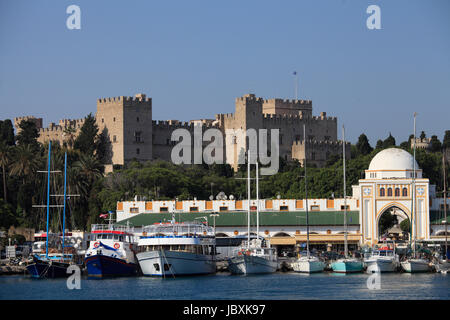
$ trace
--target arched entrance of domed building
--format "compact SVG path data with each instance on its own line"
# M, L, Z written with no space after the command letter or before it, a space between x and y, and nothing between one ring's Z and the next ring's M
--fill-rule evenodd
M382 241L388 238L392 240L408 240L410 232L410 222L409 213L408 209L399 204L392 204L392 205L384 207L382 211L377 215L376 225L377 231L376 229L377 242Z

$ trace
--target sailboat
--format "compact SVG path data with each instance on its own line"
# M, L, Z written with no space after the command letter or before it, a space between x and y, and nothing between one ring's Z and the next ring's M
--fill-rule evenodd
M344 200L344 241L345 253L343 259L339 259L331 264L332 270L338 273L353 273L362 272L364 266L362 261L358 259L354 258L348 258L347 227L347 216L346 193L346 176L345 169L346 171L345 158L345 130L343 125L343 178Z
M443 257L443 259L439 260L438 261L435 266L437 272L443 273L447 274L450 269L450 263L448 259L448 253L447 232L448 232L447 227L448 222L447 221L447 196L446 181L445 152L443 152L443 168L444 188L443 192L444 196L444 210L445 232L445 253Z
M50 176L51 154L51 141L49 142L47 180L47 219L46 242L46 249L45 254L37 254L33 255L33 263L27 265L27 269L33 278L50 278L67 277L67 268L73 264L73 255L68 253L64 253L65 223L66 194L67 182L67 152L65 155L64 184L64 199L62 245L62 253L54 252L49 253L49 239L50 237L49 232L50 190Z
M412 188L413 192L412 201L412 211L411 232L411 236L413 240L413 256L401 262L401 266L404 271L408 273L428 272L430 268L429 263L426 259L418 258L416 254L416 228L415 224L416 218L416 214L415 210L416 204L415 205L416 197L416 189L415 185L416 171L415 166L416 162L415 158L416 144L416 113L414 113L414 152L413 171Z
M306 210L306 214L307 236L307 255L299 257L296 261L291 264L292 267L295 272L312 273L323 272L325 265L318 257L312 256L310 252L309 241L309 221L308 204L307 181L306 157L305 155L304 163L305 173L304 180L305 178ZM303 125L303 130L305 142L305 149L306 147L306 138L305 125ZM304 154L306 155L306 149Z
M259 169L257 160L256 162L256 183L257 191L256 189L257 205L256 207L257 211L257 238L250 240L250 196L251 198L250 189L250 154L249 152L248 163L248 213L248 240L240 246L234 256L228 259L228 268L231 273L236 274L253 274L272 273L277 270L278 264L275 248L270 247L270 244L265 240L259 237Z

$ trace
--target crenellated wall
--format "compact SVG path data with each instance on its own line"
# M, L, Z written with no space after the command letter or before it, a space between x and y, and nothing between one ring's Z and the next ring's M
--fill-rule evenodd
M312 164L318 167L323 167L326 163L332 156L337 154L342 155L343 151L343 141L328 141L306 140L306 160L308 164ZM292 145L292 159L297 159L303 166L305 158L305 141L294 141ZM350 160L351 150L351 146L350 142L346 142L345 151L346 158Z

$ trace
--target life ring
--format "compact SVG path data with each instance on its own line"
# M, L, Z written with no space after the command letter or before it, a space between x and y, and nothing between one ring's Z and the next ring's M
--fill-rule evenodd
M120 248L120 244L119 243L115 243L114 246L115 249L119 249Z
M93 246L94 246L94 248L100 247L99 246L99 242L95 242Z

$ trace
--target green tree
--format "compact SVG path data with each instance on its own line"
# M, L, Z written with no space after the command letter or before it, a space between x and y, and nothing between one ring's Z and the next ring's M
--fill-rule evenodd
M96 123L95 118L90 113L85 119L85 120L78 136L75 140L74 145L74 149L78 150L82 153L86 155L91 156L95 155L97 148L97 143L98 127Z
M32 145L28 144L22 144L22 143L13 149L14 150L10 167L10 176L16 176L21 177L24 185L26 180L32 179L36 172L39 168L41 164L41 160L39 156L36 156L36 153Z
M434 134L431 138L430 147L430 151L433 152L440 152L442 149L442 145L437 136L435 135Z
M0 141L0 166L2 170L3 191L3 198L7 203L7 191L6 174L6 170L10 162L11 154L11 148L2 141L1 143Z
M366 155L372 152L373 150L373 149L370 145L367 137L364 133L359 136L358 141L356 145L357 150L359 155Z
M37 128L35 122L34 122L30 120L22 120L19 125L20 131L16 137L16 139L19 145L32 145L35 150L38 146L37 138L39 137L39 133Z
M383 142L383 148L387 148L394 147L396 146L396 142L394 137L393 137L390 132L389 135Z
M64 139L65 140L64 142L70 150L71 149L72 149L74 145L75 139L76 129L72 126L68 126L70 127L66 127L63 131Z
M3 121L0 121L0 143L2 142L9 146L13 146L15 143L14 132L14 128L12 123L10 119L7 119Z
M424 131L421 131L420 137L421 141L424 141L422 140L426 138L426 135Z
M383 149L383 141L380 139L379 139L376 144L376 149Z
M3 228L8 229L11 225L15 225L16 223L16 219L14 213L13 207L2 199L0 197L0 228Z
M443 141L443 147L446 148L450 148L450 130L446 130L445 133Z
M410 233L410 220L408 219L404 219L400 224L400 229L404 232Z

